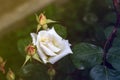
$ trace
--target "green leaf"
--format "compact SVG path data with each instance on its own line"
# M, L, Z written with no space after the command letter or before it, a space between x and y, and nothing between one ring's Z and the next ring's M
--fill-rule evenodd
M17 44L19 52L24 56L26 56L25 49L26 46L30 43L31 39L29 38L25 38L27 39L20 39Z
M112 13L107 14L104 19L104 21L108 22L109 23L115 23L116 19L116 15L115 12L110 12Z
M94 34L92 35L95 35L95 39L97 43L98 44L102 46L103 46L104 42L106 41L106 37L104 33L104 30L101 26L97 25L94 27Z
M107 27L104 32L106 37L107 38L108 38L112 32L114 27L112 26L108 27Z
M112 46L109 51L108 53L108 57L107 58L108 62L112 64L112 65L116 70L120 71L120 29L118 29L117 36L114 40Z
M120 40L120 28L118 28L117 34L117 38L119 38Z
M35 15L36 16L36 20L39 24L39 17L36 13Z
M57 22L50 19L47 19L46 23L48 24L49 23L54 23Z
M34 63L36 62L29 64L28 64L23 67L20 72L19 75L23 80L49 80L49 77L47 73L47 67L45 65L38 63Z
M57 24L53 25L56 31L62 38L66 38L67 37L67 33L66 28L61 25Z
M24 63L23 66L30 60L33 58L34 59L40 62L41 62L41 61L38 54L36 53L32 56L26 55L26 58Z
M39 24L37 26L37 33L39 31L42 26Z
M114 68L120 71L119 66L120 68L120 61L119 63L120 57L120 29L118 28L117 36L114 40L112 46L109 51L108 54L108 55L107 59L109 63L111 63Z
M86 43L79 43L81 44L76 44L78 45L74 46L73 50L73 54L70 56L72 56L72 60L75 66L79 69L84 69L85 67L89 67L93 66L97 64L100 64L102 62L102 58L103 50L99 47L92 44Z
M100 65L98 65L93 68L92 69L90 73L90 74L93 79L94 80L120 80L120 72L110 69L107 68L107 67Z
M26 58L24 63L23 66L31 59L31 56L27 55L26 54Z
M34 59L40 62L42 62L40 59L38 54L36 53L31 57Z
M76 69L71 60L70 56L67 56L63 58L55 64L55 67L54 67L56 71L56 75L54 80L70 80L68 79L72 80L70 79L71 75L68 75L72 73L76 70Z
M71 60L70 56L67 56L65 57L59 61L57 65L59 66L56 68L58 72L61 72L66 74L67 73L68 74L74 71L75 69L75 68ZM63 66L63 64L64 64L64 65ZM66 68L65 69L65 67L66 67Z

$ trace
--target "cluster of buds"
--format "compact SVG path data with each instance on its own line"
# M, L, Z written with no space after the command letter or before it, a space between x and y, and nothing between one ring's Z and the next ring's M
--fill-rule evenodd
M25 61L23 65L24 66L29 60L33 58L34 59L41 62L41 61L37 53L36 54L36 49L34 45L33 44L29 44L25 49L26 54L27 53ZM37 28L37 33L41 28L46 30L48 27L48 25L46 24L57 22L50 19L47 19L45 15L42 13L38 16L36 14L36 19L38 23Z
M4 75L6 73L5 68L6 60L5 62L1 56L0 57L0 70ZM10 71L8 71L6 76L7 80L15 80L15 75L11 69L8 70Z
M47 19L45 15L42 12L38 17L36 14L36 18L38 23L37 28L37 32L35 33L31 33L32 40L32 44L29 44L25 49L26 53L27 53L25 61L23 65L24 66L29 60L34 59L40 62L45 64L49 64L49 63L51 64L49 69L48 70L48 75L50 76L50 80L53 80L54 75L55 77L56 72L54 68L52 67L52 63L53 64L59 60L63 57L67 55L72 53L72 51L70 47L71 45L68 40L63 39L55 30L53 26L50 30L50 28L48 28L48 24L50 23L54 23L57 22L50 19Z

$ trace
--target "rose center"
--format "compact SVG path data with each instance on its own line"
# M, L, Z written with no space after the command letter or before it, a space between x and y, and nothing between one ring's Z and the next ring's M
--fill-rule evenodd
M50 36L46 36L48 37L41 37L40 41L40 45L42 49L45 53L45 54L49 56L53 56L57 55L57 52L58 54L60 50L61 50L58 46L54 45L58 43L54 40L54 38Z
M40 39L40 42L44 42L45 43L50 42L50 39L46 37L44 37Z

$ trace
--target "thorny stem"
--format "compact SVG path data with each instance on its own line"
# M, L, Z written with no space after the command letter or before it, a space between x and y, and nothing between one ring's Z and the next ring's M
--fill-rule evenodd
M114 28L112 32L105 43L104 48L103 61L103 65L106 65L106 59L108 52L109 49L112 45L112 43L116 35L118 28L120 25L120 0L113 0L113 2L114 8L116 12L116 16L117 18L116 22L114 26Z

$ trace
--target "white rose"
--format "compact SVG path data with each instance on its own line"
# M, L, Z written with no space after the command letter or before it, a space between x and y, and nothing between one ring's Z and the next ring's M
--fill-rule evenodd
M38 34L32 33L31 34L31 38L32 36L33 43L37 48L38 53L40 57L44 63L49 63L53 64L65 56L71 53L72 53L72 51L70 47L71 45L68 41L68 40L61 39L63 38L59 36L54 29L53 27L52 29L44 30L39 31Z

